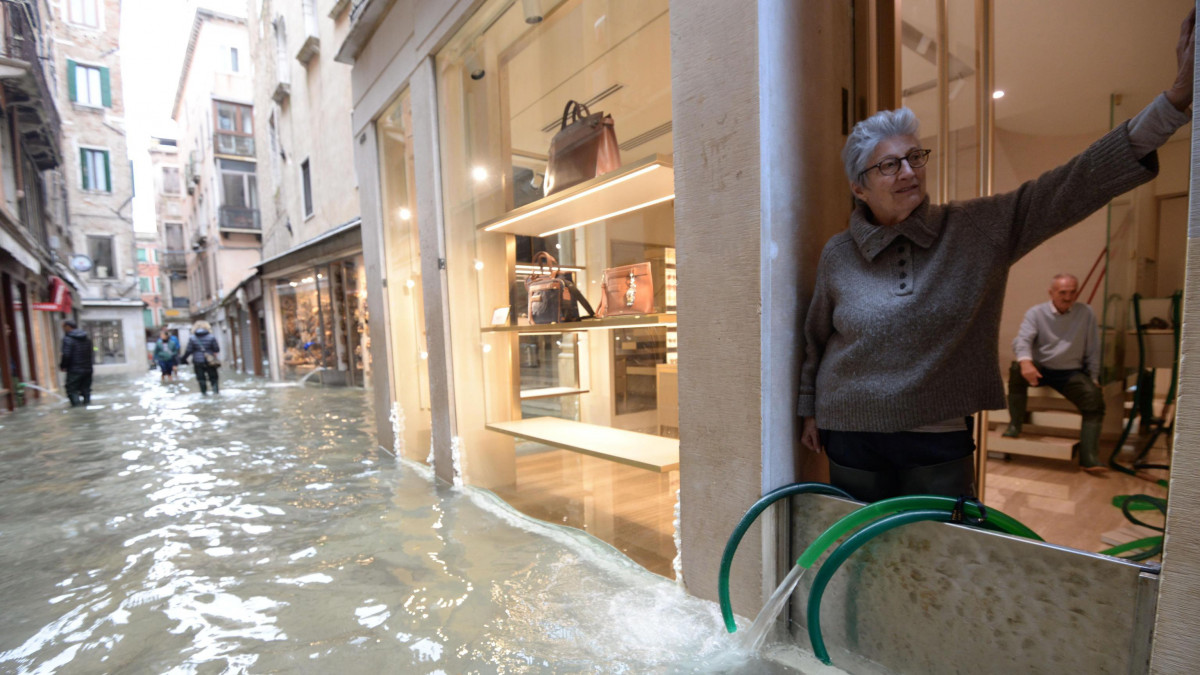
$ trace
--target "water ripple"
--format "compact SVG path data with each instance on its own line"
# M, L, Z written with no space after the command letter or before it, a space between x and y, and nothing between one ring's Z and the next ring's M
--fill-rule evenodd
M645 571L608 546L580 532L528 520L485 491L436 485L427 469L379 453L368 394L357 390L265 386L254 380L226 377L220 396L201 397L187 373L183 381L161 385L156 377L97 380L92 406L85 410L45 404L3 418L0 461L0 671L39 673L151 672L478 673L599 672L613 673L702 672L715 657L727 658L732 646L715 605L687 596L671 582ZM726 672L779 672L778 666L740 659L721 667Z

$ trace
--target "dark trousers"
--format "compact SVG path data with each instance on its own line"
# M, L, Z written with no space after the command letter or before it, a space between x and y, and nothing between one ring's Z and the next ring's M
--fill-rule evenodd
M965 429L961 431L938 433L908 432L853 432L821 430L821 438L830 462L831 483L846 490L860 500L870 502L902 495L927 494L975 497L974 468L975 445L972 431Z
M90 400L93 376L93 372L88 371L84 372L67 372L66 376L65 389L72 406L85 405L90 404Z
M1079 370L1056 370L1045 368L1035 363L1035 367L1040 371L1042 376L1037 386L1048 386L1060 393L1078 408L1084 419L1102 420L1105 412L1105 404L1102 391L1086 372ZM1025 396L1030 385L1021 374L1020 362L1012 362L1008 384L1010 395Z
M1035 363L1041 375L1037 386L1049 386L1060 393L1078 408L1082 416L1079 449L1080 462L1083 467L1102 466L1103 462L1099 455L1099 440L1106 407L1102 390L1085 371L1077 370L1057 370L1045 368ZM1009 401L1010 427L1015 433L1020 431L1024 421L1029 383L1022 377L1019 362L1013 362L1010 369L1009 384Z
M207 364L193 363L195 374L202 394L206 394L208 385L210 382L214 393L219 393L218 376L218 368Z

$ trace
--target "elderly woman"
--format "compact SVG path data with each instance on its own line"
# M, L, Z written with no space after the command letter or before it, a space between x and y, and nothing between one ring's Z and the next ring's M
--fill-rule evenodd
M925 180L930 151L921 146L916 117L907 109L880 112L855 126L843 150L845 169L856 204L847 229L831 238L822 252L811 305L805 324L806 353L801 375L798 412L803 418L802 442L811 449L828 453L831 482L865 501L921 493L974 496L973 439L968 417L981 410L1004 408L1005 401L998 363L999 325L1009 267L1040 244L1086 217L1115 197L1154 178L1158 169L1155 149L1191 118L1194 12L1183 23L1178 51L1176 82L1133 119L1117 127L1072 160L1007 194L939 205L929 203Z

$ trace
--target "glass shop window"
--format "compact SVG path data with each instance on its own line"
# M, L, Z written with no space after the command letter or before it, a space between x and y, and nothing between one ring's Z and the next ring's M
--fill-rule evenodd
M126 362L125 352L123 342L122 321L84 321L81 326L90 336L93 342L94 360L94 365L102 365L121 364Z
M647 513L668 516L675 504L670 485L678 479L678 420L676 388L675 237L669 18L667 0L619 3L594 0L513 3L497 0L485 3L437 56L439 112L451 326L457 412L467 481L493 489L527 513L585 528L621 548L651 569L670 576L673 542L644 543L624 525L640 518L613 503L578 517L561 514L584 489L549 467L568 465L609 472L614 495L632 489L647 497Z

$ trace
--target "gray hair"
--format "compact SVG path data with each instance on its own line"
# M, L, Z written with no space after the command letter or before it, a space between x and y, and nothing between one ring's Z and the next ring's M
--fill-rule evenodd
M842 151L842 157L847 178L850 183L863 186L859 179L861 173L866 167L867 162L879 143L889 138L900 136L918 137L919 123L914 113L909 108L900 108L895 110L881 111L857 123L850 134Z

